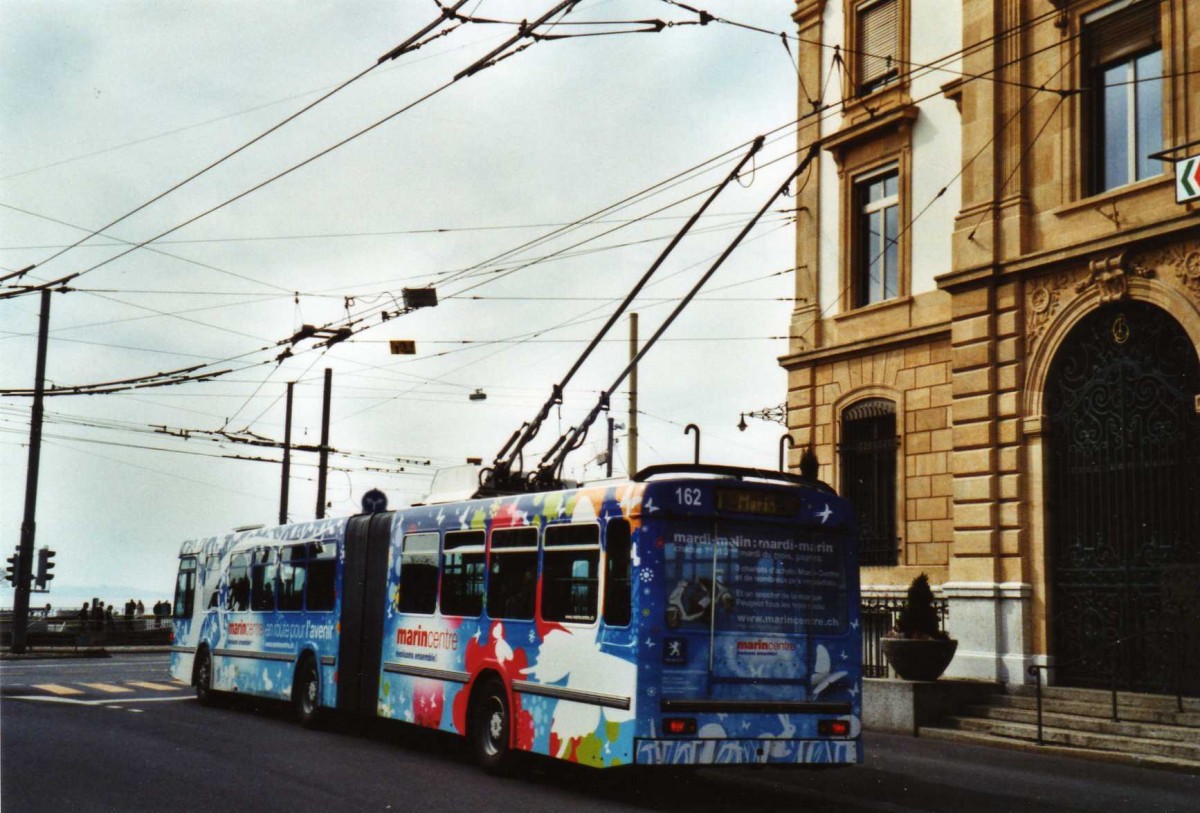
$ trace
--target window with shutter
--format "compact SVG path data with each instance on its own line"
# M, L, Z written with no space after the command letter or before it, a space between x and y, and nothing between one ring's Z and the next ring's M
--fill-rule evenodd
M856 8L857 22L857 73L859 94L866 94L897 79L899 75L899 0L875 0L861 4Z

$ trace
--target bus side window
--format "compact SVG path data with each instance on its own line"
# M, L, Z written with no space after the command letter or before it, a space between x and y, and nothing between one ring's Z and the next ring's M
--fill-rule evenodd
M177 578L177 582L174 600L173 615L178 618L186 618L191 616L193 612L196 577L196 560L193 556L181 559Z
M399 591L397 599L397 608L400 612L432 614L437 600L439 533L406 534L402 543Z
M229 589L227 609L231 611L245 611L250 609L250 594L249 553L244 552L232 555L229 573Z
M273 611L275 607L275 597L276 589L275 585L277 565L275 559L274 550L269 548L262 548L254 551L251 568L251 608L256 611Z
M614 519L608 523L606 531L606 578L603 616L605 623L611 626L628 626L631 620L631 529L628 521L624 519Z
M543 591L542 616L544 620L579 623L593 623L597 616L600 548L599 543L599 526L594 524L554 525L547 527L545 535L543 567Z
M278 609L286 611L295 611L302 610L304 606L304 592L307 570L304 545L293 545L282 550L279 571L280 588L278 598Z
M305 607L311 611L328 611L334 609L336 601L336 545L330 544L311 543L310 548L310 559L308 566Z
M484 540L484 531L446 532L443 547L443 571L440 600L441 612L446 615L465 616L479 616L483 605L485 567Z
M490 617L520 620L531 620L534 615L537 583L537 553L538 531L534 526L493 530L492 536L490 573L487 590L487 612Z

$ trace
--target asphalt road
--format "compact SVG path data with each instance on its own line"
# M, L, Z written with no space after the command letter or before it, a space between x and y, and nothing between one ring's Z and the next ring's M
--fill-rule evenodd
M209 708L198 706L187 688L171 685L163 654L82 661L7 661L0 663L0 799L4 813L32 811L371 811L580 811L605 810L706 811L776 810L851 811L1199 811L1200 777L1134 767L868 733L866 763L860 767L823 771L771 769L636 770L594 771L547 760L528 760L519 779L499 779L485 775L470 764L460 739L385 722L338 722L326 731L299 729L285 705L234 698Z

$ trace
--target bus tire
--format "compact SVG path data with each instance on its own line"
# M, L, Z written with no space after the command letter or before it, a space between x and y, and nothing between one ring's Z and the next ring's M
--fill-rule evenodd
M512 753L510 745L511 729L511 713L504 684L496 678L488 678L475 693L471 709L471 725L469 734L476 761L484 771L494 775L505 775L511 767Z
M212 688L212 660L208 649L204 648L197 655L193 670L193 681L198 702L204 705L211 705L214 700L214 692Z
M296 670L293 687L292 698L296 716L299 723L306 728L318 728L322 721L320 702L320 675L315 659L310 655L306 655L301 658Z

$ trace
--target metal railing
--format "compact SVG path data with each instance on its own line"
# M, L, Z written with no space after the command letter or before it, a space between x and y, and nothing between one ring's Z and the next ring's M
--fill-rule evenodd
M1043 672L1048 674L1050 670L1072 666L1094 659L1107 651L1112 652L1109 661L1109 670L1111 701L1111 721L1119 722L1118 697L1119 688L1118 683L1121 660L1125 647L1136 636L1125 636L1099 646L1076 658L1056 664L1034 664L1027 667L1027 673L1035 682L1037 729L1036 741L1039 746L1044 745L1043 700ZM1183 699L1184 658L1186 647L1176 645L1173 649L1174 655L1174 675L1176 710L1181 713L1184 709ZM1162 633L1170 638L1175 635L1174 630L1168 629Z
M157 645L169 643L173 625L171 616L133 616L115 615L111 618L93 619L80 619L77 613L60 615L39 613L34 610L29 618L27 635L29 645L33 647L83 647L109 645ZM0 612L0 646L10 646L12 636L11 613Z
M888 674L888 666L882 651L882 638L894 628L905 603L904 596L863 596L860 601L860 623L862 639L863 677L872 678L886 678ZM938 615L940 629L944 630L948 616L948 601L944 598L935 597L934 605Z

